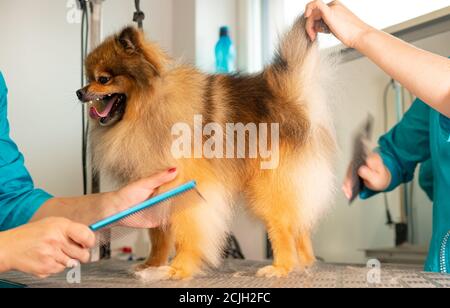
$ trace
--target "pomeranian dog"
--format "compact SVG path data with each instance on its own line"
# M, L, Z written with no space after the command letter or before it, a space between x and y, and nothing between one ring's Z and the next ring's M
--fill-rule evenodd
M159 189L166 190L191 180L197 180L199 190L207 202L186 198L175 199L167 226L150 230L152 248L148 260L138 270L150 272L158 268L158 277L166 279L186 279L200 273L205 266L217 267L221 260L223 245L228 234L236 197L243 196L248 210L265 224L271 241L274 255L273 265L260 269L256 275L264 277L284 277L296 268L305 268L316 262L311 240L311 233L318 220L330 205L334 189L334 156L336 152L335 134L320 76L322 62L317 45L310 40L305 31L305 19L300 17L282 39L273 62L260 73L252 75L215 75L202 73L193 66L174 61L157 45L145 39L142 32L132 27L127 27L115 36L110 37L89 54L85 64L89 84L76 94L83 103L91 102L91 147L95 169L124 184L176 166L179 171L177 180ZM203 124L214 123L218 125L215 149L219 148L219 130L225 131L229 123L239 123L248 128L256 126L260 134L269 136L266 146L277 147L278 158L272 168L261 168L267 159L259 153L254 157L242 155L232 148L225 157L187 156L174 156L174 127L181 123L193 130L197 129L199 116ZM251 150L252 135L249 128L244 134L245 148L239 151L247 153ZM169 266L167 264L173 245L176 253ZM263 123L270 124L269 129L261 129ZM200 141L205 142L208 136L203 135ZM238 146L238 141L231 141L232 145Z

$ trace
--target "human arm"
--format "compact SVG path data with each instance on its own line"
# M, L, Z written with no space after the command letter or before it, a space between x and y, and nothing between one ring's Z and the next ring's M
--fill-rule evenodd
M317 33L325 31L319 21L323 20L333 34L347 46L356 49L371 60L391 77L399 82L412 93L433 108L450 118L450 59L437 55L415 47L385 32L373 28L365 23L338 1L334 1L327 5L319 0L307 4L305 15L307 19L307 31L313 41L317 38Z
M32 218L31 222L37 221L49 217L62 217L86 225L90 225L100 220L136 205L150 198L156 189L165 184L175 179L177 175L177 170L173 168L130 184L116 191L77 197L63 198L53 198L49 200L41 207L37 211ZM160 224L156 216L155 221L147 223L156 227Z

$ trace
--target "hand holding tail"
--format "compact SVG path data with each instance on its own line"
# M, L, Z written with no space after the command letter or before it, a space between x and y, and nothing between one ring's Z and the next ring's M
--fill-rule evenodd
M343 4L338 1L333 1L327 5L322 0L316 0L309 3L306 8L305 15L307 19L306 27L308 34L313 42L316 38L318 33L322 32L327 33L331 32L342 42L350 48L354 48L362 36L370 27L362 21L347 8Z

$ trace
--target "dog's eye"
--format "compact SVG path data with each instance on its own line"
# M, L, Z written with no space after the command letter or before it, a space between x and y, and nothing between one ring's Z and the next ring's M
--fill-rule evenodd
M99 83L104 85L108 83L111 79L112 78L108 77L102 76L103 77L99 77L98 80Z

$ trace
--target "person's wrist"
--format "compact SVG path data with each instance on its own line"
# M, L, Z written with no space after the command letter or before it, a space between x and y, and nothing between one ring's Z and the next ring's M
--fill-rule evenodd
M98 220L99 219L103 219L105 218L113 215L120 211L120 202L117 202L118 197L118 193L116 192L106 192L108 193L104 193L96 195L98 199L99 209L100 207L100 212L96 214Z
M360 51L364 49L368 42L370 42L370 36L377 31L376 29L370 26L365 24L365 25L361 26L360 30L357 33L350 47Z

